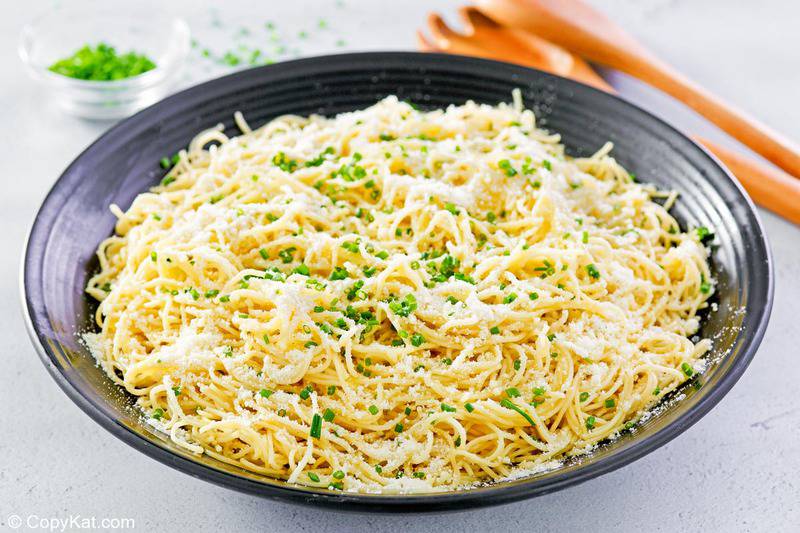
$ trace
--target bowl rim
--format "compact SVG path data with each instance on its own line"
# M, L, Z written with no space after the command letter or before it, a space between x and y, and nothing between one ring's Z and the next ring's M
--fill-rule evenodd
M774 300L774 270L772 253L762 221L751 199L729 170L711 153L675 127L634 103L573 80L535 69L499 61L459 55L396 51L376 51L313 56L239 71L191 86L157 102L107 130L76 157L53 184L35 214L23 246L20 269L20 295L26 330L44 366L65 394L93 420L122 441L153 459L182 472L215 484L253 495L280 501L328 507L335 510L385 513L454 511L503 504L542 495L569 487L618 469L641 458L670 441L685 431L711 410L730 390L740 378L752 360L765 334ZM461 62L466 68L470 65L492 68L558 79L561 83L590 90L628 106L690 144L712 162L736 189L747 207L747 213L755 224L754 238L763 251L765 282L756 298L763 298L754 327L743 340L737 358L710 391L674 420L651 435L634 439L626 450L599 459L570 472L556 472L545 480L534 476L513 484L495 484L472 489L433 493L369 494L322 490L300 485L276 484L223 471L174 453L157 442L145 439L105 413L92 398L86 396L52 363L53 354L33 321L33 306L26 290L28 280L26 267L32 240L42 213L61 180L99 143L119 130L134 125L156 109L190 93L223 86L231 80L258 71L293 67L335 60L349 63L390 58L412 63L420 60Z

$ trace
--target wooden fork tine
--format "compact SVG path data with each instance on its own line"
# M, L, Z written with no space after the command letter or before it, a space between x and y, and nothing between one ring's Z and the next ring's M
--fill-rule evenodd
M474 6L463 6L458 9L458 12L466 27L472 32L476 26L482 26L494 28L499 28L500 24L491 18Z
M431 52L429 51L434 51L435 47L426 35L420 30L416 30L416 39L418 48L422 51Z
M463 37L460 33L450 28L439 14L435 12L433 12L428 15L428 28L434 39L441 47L447 47L438 41L444 41L446 42L454 38Z

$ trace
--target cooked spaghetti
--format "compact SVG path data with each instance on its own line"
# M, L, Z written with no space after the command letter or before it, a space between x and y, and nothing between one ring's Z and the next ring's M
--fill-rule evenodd
M698 314L713 291L702 227L684 233L667 210L677 197L638 182L611 157L609 144L590 158L567 158L558 136L541 131L515 92L515 103L491 106L472 103L424 113L392 96L369 108L331 118L282 116L253 131L238 113L235 120L243 135L228 138L219 127L199 134L176 158L162 184L136 197L127 213L114 206L116 233L99 246L100 272L89 281L87 292L101 302L96 313L100 331L85 337L108 376L133 395L151 423L179 445L257 473L307 485L365 493L449 490L544 469L632 426L648 408L702 369L709 340L689 339L699 330Z

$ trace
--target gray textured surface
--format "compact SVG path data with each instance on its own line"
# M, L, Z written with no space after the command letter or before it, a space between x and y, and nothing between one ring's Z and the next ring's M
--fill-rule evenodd
M762 211L775 256L777 278L775 307L768 333L751 367L730 394L706 417L673 442L633 464L583 485L538 499L497 508L446 515L398 517L345 515L268 502L209 485L167 468L138 453L104 431L74 406L46 374L25 334L18 302L18 263L25 232L42 197L66 164L108 126L65 117L43 102L41 92L25 75L14 50L21 25L53 2L19 2L0 19L0 98L2 113L0 173L4 191L0 196L0 353L5 360L0 378L3 430L0 440L0 530L9 527L8 515L67 518L71 515L134 518L137 530L335 531L340 530L537 531L612 530L782 531L800 528L800 413L795 405L800 373L797 336L800 305L800 229ZM595 0L658 53L691 76L793 138L800 139L800 32L800 3L793 0L752 2L720 0ZM234 2L221 14L222 28L212 24L209 11L188 0L172 3L185 8L198 38L218 43L243 21L275 20L290 42L289 54L309 55L347 49L412 49L414 29L424 20L426 1L381 2L355 1L281 2L279 16L271 6L255 17L244 7L255 2ZM684 128L719 137L690 112L617 75L614 80L627 96ZM217 73L198 60L192 64L191 79L199 80ZM439 10L450 14L457 1L439 2ZM315 30L319 16L329 21L329 30ZM301 28L311 30L307 39L296 37Z

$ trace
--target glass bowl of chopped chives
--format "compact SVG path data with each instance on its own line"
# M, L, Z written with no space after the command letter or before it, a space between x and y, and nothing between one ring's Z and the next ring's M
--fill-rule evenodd
M156 10L142 10L128 9L113 11L59 8L53 10L30 23L22 31L18 53L33 78L41 83L59 107L70 114L91 119L118 119L129 115L165 96L168 90L180 80L184 64L190 48L190 31L185 21Z

